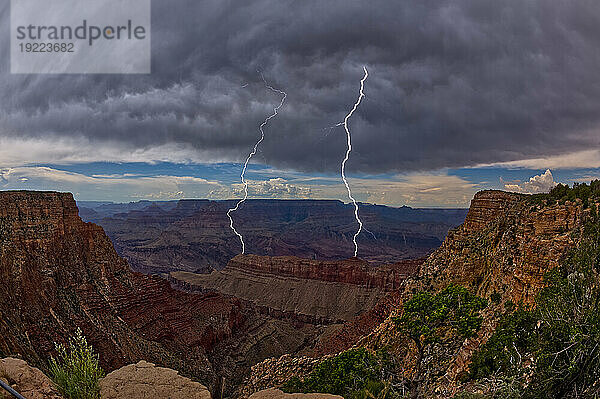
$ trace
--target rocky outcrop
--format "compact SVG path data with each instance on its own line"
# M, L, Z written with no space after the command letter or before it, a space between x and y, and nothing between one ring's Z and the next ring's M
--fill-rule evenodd
M170 274L170 281L176 286L188 291L217 292L249 301L275 317L289 317L311 323L327 323L347 321L373 308L386 292L398 288L403 280L415 273L422 260L408 261L377 267L370 266L366 261L351 259L343 261L319 261L303 259L295 257L271 257L252 255L239 255L230 261L225 269L208 274L198 274L183 272L174 272Z
M28 399L60 399L64 398L57 392L52 382L43 372L36 368L29 366L24 360L13 358L0 359L0 379L7 383L15 390ZM13 398L14 397L0 387L0 398L5 399Z
M444 243L422 265L417 274L403 281L400 289L385 296L372 311L380 312L379 318L367 313L347 323L334 334L318 343L314 355L336 353L355 345L374 348L389 347L395 351L401 364L400 369L409 370L413 364L413 355L403 338L398 335L391 318L400 312L404 301L420 290L438 291L453 283L465 286L478 295L488 298L494 293L499 294L500 302L491 304L484 314L484 323L478 337L458 343L437 365L436 375L444 376L436 387L438 397L452 397L459 376L466 372L472 353L489 338L494 329L505 301L532 305L537 294L544 285L543 276L549 270L558 266L569 250L575 246L578 234L589 212L580 201L542 205L528 196L489 190L478 193L474 198L464 224L450 231ZM281 380L276 378L269 380L268 373L262 372L266 368L275 370L290 364L291 360L286 358L268 360L254 367L250 380L257 379L264 385L278 386ZM365 320L367 326L361 330L361 320ZM369 323L369 318L377 324Z
M0 293L0 354L21 356L30 363L44 369L56 342L64 342L79 326L99 354L102 366L109 371L140 359L147 359L178 370L210 383L215 375L206 354L220 342L232 336L244 323L243 305L232 299L224 298L214 293L209 295L188 294L174 290L162 279L131 272L127 263L116 254L110 241L99 226L82 222L71 194L46 192L0 192L0 276L4 286Z
M130 364L112 372L100 381L100 385L101 399L120 399L124 398L133 399L145 399L149 398L162 399L211 399L211 395L205 386L179 375L177 371L166 368L158 367L151 363L141 361L136 364Z
M228 264L226 269L233 269L257 272L261 274L268 274L283 277L291 277L364 286L368 288L379 288L386 291L397 289L402 281L417 271L418 267L422 261L418 260L408 260L389 265L384 265L377 267L372 266L365 260L354 258L338 261L320 261L300 258L295 256L286 256L272 257L252 255L237 255Z
M502 216L505 212L525 197L524 195L496 190L484 190L475 194L464 222L462 226L464 230L473 232L484 228L494 222L497 218Z
M581 226L587 211L583 209L581 202L542 206L529 201L527 196L517 194L494 191L482 191L474 197L464 225L451 231L441 247L428 258L421 270L418 281L428 286L435 288L452 282L470 287L479 295L488 297L495 292L501 295L506 300L511 300L515 303L531 304L542 286L544 273L558 265L567 252L575 243L573 233Z
M384 296L369 310L345 323L336 329L332 329L328 334L322 334L310 350L305 352L306 354L317 357L331 354L335 354L353 347L363 337L368 335L382 323L387 320L390 314L401 306L404 296L402 290L392 292L388 293Z
M482 328L477 336L462 343L455 351L451 361L446 363L442 372L449 381L454 381L467 370L473 352L485 343L494 330L504 303L508 301L518 304L533 305L537 294L544 285L544 274L559 265L561 261L576 244L578 234L589 213L589 209L585 209L580 201L542 205L531 200L529 196L495 191L484 191L476 195L472 202L465 224L451 231L441 247L428 258L416 276L408 280L400 298L399 304L418 290L438 291L451 283L463 285L480 296L490 298L493 293L499 294L500 303L491 303L484 313L484 320ZM360 345L375 346L392 344L397 345L401 341L389 317L371 333L360 341ZM450 394L454 384L446 384L440 391ZM410 362L411 356L410 351L405 359ZM400 305L391 314L400 310Z
M342 399L341 396L326 394L318 393L314 393L304 394L300 393L288 394L278 389L271 388L266 390L260 391L255 393L250 396L251 399Z
M164 204L131 210L131 204L123 204L124 211L100 219L89 210L85 213L105 228L120 254L126 258L134 269L148 274L181 271L203 273L223 269L232 258L240 252L240 239L231 231L226 211L236 205L234 201L182 200L174 207L168 207ZM297 256L308 259L331 260L342 260L353 256L352 236L357 229L352 207L339 201L317 200L248 200L234 215L236 227L244 236L248 253L271 256ZM372 235L365 231L359 238L361 258L377 264L388 263L425 256L440 245L448 230L464 221L466 210L394 208L361 203L361 217ZM100 214L107 205L97 208Z

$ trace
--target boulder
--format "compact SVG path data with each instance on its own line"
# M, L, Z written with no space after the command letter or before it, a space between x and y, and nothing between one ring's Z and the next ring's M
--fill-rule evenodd
M101 399L115 399L120 398L139 399L211 399L211 395L205 386L190 379L179 375L177 371L171 369L159 367L145 361L141 361L136 364L130 364L112 372L100 381Z
M63 399L56 390L51 380L38 369L30 366L24 361L20 359L10 358L0 359L0 378L27 399ZM0 388L0 399L14 398L9 393Z

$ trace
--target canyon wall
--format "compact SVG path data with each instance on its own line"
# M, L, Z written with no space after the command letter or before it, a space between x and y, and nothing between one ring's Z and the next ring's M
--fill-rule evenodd
M32 364L44 369L56 342L63 342L80 327L101 356L102 366L110 370L141 359L148 359L205 380L211 379L214 372L205 354L221 340L229 336L244 323L241 303L217 295L191 295L173 290L165 280L131 272L126 262L116 254L110 241L99 226L81 221L72 194L45 192L0 192L0 275L4 286L0 293L1 310L0 325L0 352L4 355L20 355ZM177 353L184 350L187 354L183 356Z
M544 273L558 265L569 249L576 244L574 233L581 227L588 210L584 210L581 201L543 206L530 201L528 196L498 191L489 190L480 192L475 196L464 224L460 227L451 231L441 247L430 256L422 267L419 279L427 286L437 288L449 282L464 285L473 289L479 295L488 297L495 292L515 303L531 304L542 286Z
M403 280L415 273L422 260L405 261L394 264L377 267L370 266L368 262L357 259L351 259L344 261L319 261L303 259L295 257L271 257L252 255L238 255L230 261L225 269L208 274L197 274L186 272L171 272L170 281L176 286L189 291L217 292L249 301L258 306L267 309L270 314L282 314L294 315L303 320L310 320L314 323L330 323L347 321L373 308L386 293L399 287Z

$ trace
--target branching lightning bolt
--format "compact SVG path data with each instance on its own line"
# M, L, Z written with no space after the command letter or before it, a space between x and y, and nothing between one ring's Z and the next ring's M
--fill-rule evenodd
M233 219L231 215L234 212L238 210L242 203L244 203L248 197L248 184L245 178L245 174L249 163L252 157L257 153L259 145L261 144L265 137L264 128L272 118L278 115L278 111L283 105L287 96L285 92L268 85L261 73L262 79L268 89L274 92L282 95L280 103L273 109L273 113L267 117L261 124L259 128L261 135L260 139L256 143L245 161L241 174L241 181L244 186L244 197L238 201L235 207L228 210L227 215L230 221L230 227L240 240L242 247L241 253L245 254L245 243L241 234L235 229Z
M358 224L360 225L353 237L353 241L355 249L354 253L354 257L356 257L358 253L358 248L357 239L363 228L363 224L359 216L359 206L352 194L350 187L345 174L345 167L351 152L352 151L351 136L348 126L348 121L360 104L365 96L364 91L364 83L368 77L368 73L367 68L363 66L364 74L363 78L361 79L360 86L359 96L351 111L346 116L343 122L339 123L337 126L343 125L347 136L347 149L345 157L341 164L341 177L347 189L349 198L352 202L355 209L354 214Z

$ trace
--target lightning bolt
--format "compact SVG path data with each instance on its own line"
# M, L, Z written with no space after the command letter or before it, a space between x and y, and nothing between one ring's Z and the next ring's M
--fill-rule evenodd
M352 150L351 137L350 131L348 127L348 121L359 106L365 96L364 91L364 83L368 77L368 72L367 67L363 66L364 75L360 82L360 86L359 97L351 110L344 119L344 121L336 125L337 126L343 125L347 136L347 149L345 157L341 164L341 177L347 189L349 199L352 201L355 209L354 214L359 227L353 237L353 241L355 249L354 253L354 257L357 257L358 249L357 239L363 228L363 224L359 216L359 207L353 195L345 174L345 170L346 164L349 159L350 154Z
M266 87L273 92L282 95L280 103L273 109L273 113L264 119L259 128L261 136L254 146L253 149L248 156L244 164L241 174L241 181L244 186L244 197L238 201L235 207L228 210L227 215L230 221L230 229L236 234L240 240L242 248L241 254L245 254L245 244L242 236L235 228L233 219L231 215L232 213L237 211L241 205L245 202L248 197L248 184L244 177L249 163L252 157L257 153L259 145L261 144L265 137L264 128L272 118L278 115L278 111L283 105L287 96L287 93L273 87L268 84L261 72L261 77Z

